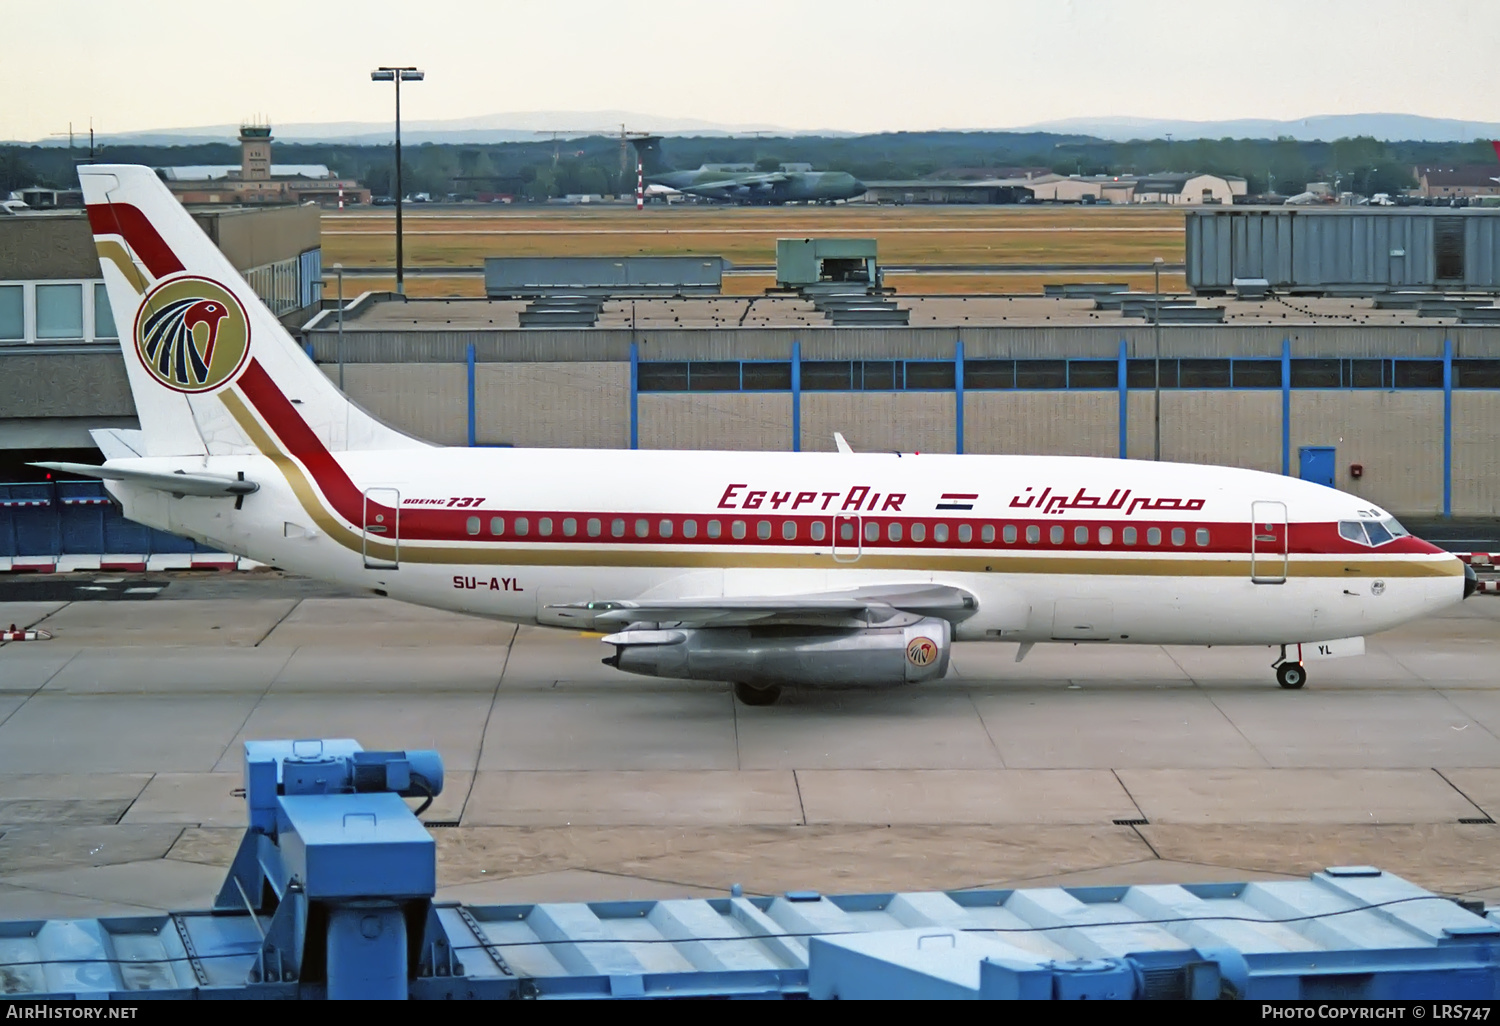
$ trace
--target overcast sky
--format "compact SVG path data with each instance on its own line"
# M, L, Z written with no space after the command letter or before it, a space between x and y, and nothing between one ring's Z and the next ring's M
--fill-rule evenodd
M403 92L403 119L422 120L509 112L626 110L728 123L863 131L1009 127L1074 116L1132 115L1204 120L1246 117L1289 119L1318 114L1396 112L1500 122L1500 94L1495 87L1500 4L1483 0L1256 0L1143 4L1109 0L757 0L751 3L595 0L360 0L354 3L266 0L228 6L196 0L48 0L47 4L0 0L6 31L0 69L0 138L36 139L89 124L111 133L229 123L257 114L276 122L388 120L391 88L370 83L368 71L379 64L417 64L429 79Z

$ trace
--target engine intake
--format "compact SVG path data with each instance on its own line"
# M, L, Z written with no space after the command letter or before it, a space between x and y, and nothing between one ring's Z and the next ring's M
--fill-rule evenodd
M627 672L650 676L705 680L724 680L756 686L894 686L940 679L946 674L951 654L952 627L946 619L926 618L905 626L866 629L789 627L662 629L628 629L602 639L617 650L602 662Z

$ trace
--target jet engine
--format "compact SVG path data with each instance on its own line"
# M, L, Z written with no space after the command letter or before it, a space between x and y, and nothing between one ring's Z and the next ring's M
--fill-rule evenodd
M708 680L725 680L758 688L838 686L893 686L939 679L946 674L951 652L952 628L947 620L928 617L903 626L864 628L819 628L788 626L660 629L635 625L602 639L617 650L602 662L623 671L650 676Z

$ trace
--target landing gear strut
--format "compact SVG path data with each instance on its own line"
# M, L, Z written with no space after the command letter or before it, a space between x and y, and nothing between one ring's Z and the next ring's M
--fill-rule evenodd
M1278 683L1281 688L1289 690L1301 689L1306 682L1307 676L1305 668L1302 663L1287 660L1284 645L1281 657L1275 665L1276 677Z
M757 687L744 683L737 682L733 685L734 695L743 704L750 706L768 706L777 702L782 692L782 687L775 685L764 687Z

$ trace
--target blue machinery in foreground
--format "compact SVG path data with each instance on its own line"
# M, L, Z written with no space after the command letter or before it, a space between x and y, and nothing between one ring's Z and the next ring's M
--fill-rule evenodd
M435 751L365 752L352 740L247 742L244 786L250 824L213 910L144 917L0 922L0 996L8 998L507 998L632 997L999 998L1495 999L1500 996L1500 909L1484 915L1372 867L1334 867L1303 881L970 891L825 896L810 892L714 899L474 906L435 902L436 845L401 796L431 798L442 788L442 764Z

